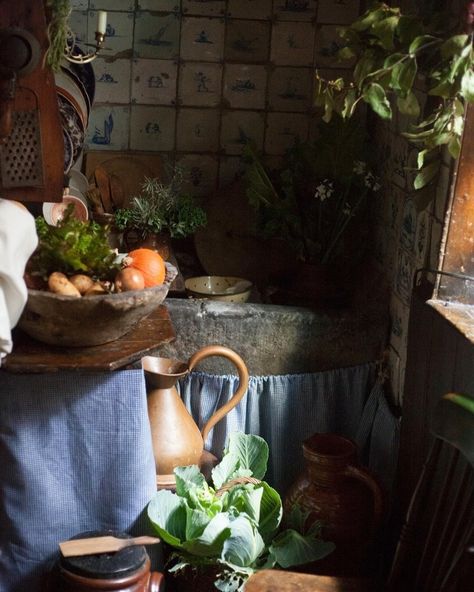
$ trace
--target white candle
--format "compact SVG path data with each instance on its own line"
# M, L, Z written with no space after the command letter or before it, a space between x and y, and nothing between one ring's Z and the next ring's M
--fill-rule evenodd
M97 32L98 32L105 35L107 22L107 12L102 10L99 10L97 14Z

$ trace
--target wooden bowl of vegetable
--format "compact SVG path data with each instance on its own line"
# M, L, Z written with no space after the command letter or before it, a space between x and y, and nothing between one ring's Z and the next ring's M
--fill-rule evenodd
M116 340L125 335L164 301L171 285L177 274L176 268L148 249L138 250L121 259L110 248L105 230L94 222L74 221L67 215L58 227L51 227L42 219L37 220L39 244L28 265L28 300L19 322L20 329L37 340L51 345L79 347L99 345Z

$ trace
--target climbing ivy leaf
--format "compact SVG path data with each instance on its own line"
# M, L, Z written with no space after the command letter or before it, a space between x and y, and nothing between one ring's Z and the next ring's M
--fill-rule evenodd
M439 170L440 162L437 160L425 166L421 170L416 176L414 182L414 186L417 190L421 189L429 184L436 176Z
M391 108L384 89L378 83L371 83L364 89L363 98L379 116L385 119L390 119L392 115Z

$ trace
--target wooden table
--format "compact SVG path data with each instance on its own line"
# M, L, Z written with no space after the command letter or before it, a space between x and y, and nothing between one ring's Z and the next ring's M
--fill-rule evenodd
M139 323L135 329L121 338L112 342L101 345L89 347L59 347L40 343L18 330L13 331L14 345L12 353L8 355L2 363L2 369L13 373L45 373L63 370L98 371L112 371L135 363L143 356L162 345L173 341L176 335L166 306L162 305L145 319Z

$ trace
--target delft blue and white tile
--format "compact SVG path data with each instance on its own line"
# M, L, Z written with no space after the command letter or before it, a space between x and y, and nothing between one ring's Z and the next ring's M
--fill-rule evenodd
M89 7L89 0L71 0L70 4L72 12L73 11L87 11Z
M97 150L124 150L128 149L129 144L130 110L129 106L104 105L102 106L95 106L90 113L89 124L87 130L86 143L90 149Z
M348 24L354 21L359 16L359 0L318 0L318 4L317 19L319 23L344 24Z
M135 0L90 0L89 4L89 8L95 10L118 11L133 11L135 8Z
M226 154L240 154L248 141L252 141L259 150L263 148L264 132L265 125L264 118L264 114L260 112L242 111L227 111L222 114L221 125L221 148L223 148Z
M287 149L293 146L296 140L302 141L306 141L308 132L309 120L307 116L300 113L269 113L267 117L267 123L265 143L265 151L271 155L280 155L285 153Z
M133 103L149 104L170 105L176 104L178 67L177 63L171 60L135 59L132 63L132 80L131 99Z
M134 56L142 58L171 59L178 57L179 52L180 34L180 20L177 14L173 13L166 13L162 14L147 12L135 12Z
M241 179L245 171L245 164L242 158L237 156L221 156L219 162L219 187L226 187Z
M391 165L391 180L400 188L405 189L407 185L407 179L408 173L407 169L411 147L405 139L399 136L395 136L392 146Z
M186 17L181 20L181 59L187 60L204 61L222 61L224 53L224 38L225 24L223 19L213 18Z
M299 20L309 21L315 18L316 14L316 8L317 4L316 0L273 0L273 13L279 20L286 21L301 21Z
M427 210L419 211L417 218L417 224L414 247L416 259L416 268L425 268L429 266L428 254L429 238L431 231L432 218Z
M272 0L228 0L227 15L233 18L256 19L270 19L272 15Z
M275 67L271 73L269 79L269 84L268 101L270 110L295 112L300 111L306 111L312 107L312 87L314 75L313 69L307 68L281 67Z
M213 107L219 105L221 98L222 65L217 63L206 63L186 62L181 64L179 78L179 92L178 99L180 105L189 106L202 106Z
M312 66L314 54L314 28L311 23L301 22L275 22L272 28L271 51L271 60L274 64L279 65Z
M81 45L87 43L88 37L88 11L72 11L68 23L71 30L74 35L76 40L76 44L79 45L85 52L88 48Z
M354 60L341 60L337 54L345 45L345 43L339 34L339 27L336 25L324 25L317 28L316 33L315 56L315 65L319 67L353 68Z
M130 145L131 150L154 151L170 151L174 149L175 143L175 122L176 112L174 108L162 106L157 107L153 106L132 105L131 110Z
M225 0L182 0L182 11L186 14L212 16L222 16L225 14L226 2Z
M94 62L94 71L96 83L95 92L95 102L100 103L130 103L130 88L131 62L127 59L118 59L113 61L109 61L99 57Z
M104 49L100 52L104 58L112 56L119 52L131 51L133 43L133 24L134 12L108 12L106 31L106 36L104 44ZM97 22L97 11L89 11L88 16L88 42L95 45L95 34Z
M235 108L262 109L265 107L265 103L267 80L267 70L265 66L257 65L226 64L224 76L224 89L223 94L228 106Z
M185 152L216 152L219 147L219 112L215 109L201 109L183 108L179 110L177 124L177 150Z
M405 194L394 185L389 185L387 189L386 198L384 202L386 206L386 213L385 217L387 229L398 237L400 236L405 200L406 199Z
M184 154L177 157L177 164L183 168L184 174L183 191L189 191L192 195L201 196L208 195L214 191L217 185L218 165L217 159L212 156L200 154Z
M435 194L434 213L435 217L440 221L444 220L450 197L451 181L451 171L450 167L442 163L436 186Z
M390 297L390 339L389 337L390 344L398 353L403 349L408 333L409 308L396 294L392 293Z
M397 259L397 266L395 280L395 290L401 299L405 304L409 304L411 296L413 280L413 275L415 270L414 261L411 256L407 252L400 248L399 247Z
M271 30L270 27L270 22L260 21L251 21L236 19L230 19L227 24L225 47L225 60L228 60L243 63L253 63L264 62L268 60L268 56Z
M181 5L181 0L138 0L137 5L137 10L144 10L166 12L176 12L180 11Z
M400 232L400 243L403 248L411 253L414 252L416 229L417 219L417 213L415 203L411 198L406 199L404 204Z

